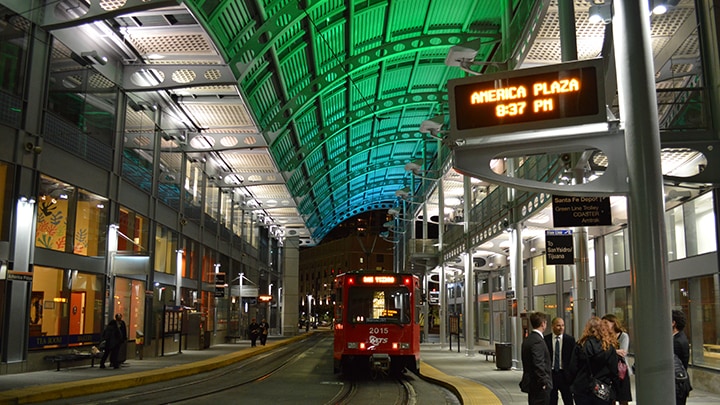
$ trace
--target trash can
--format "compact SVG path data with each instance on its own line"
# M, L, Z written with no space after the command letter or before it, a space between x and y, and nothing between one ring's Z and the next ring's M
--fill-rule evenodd
M511 343L496 343L495 345L496 357L496 367L501 370L510 370L512 367L512 348Z

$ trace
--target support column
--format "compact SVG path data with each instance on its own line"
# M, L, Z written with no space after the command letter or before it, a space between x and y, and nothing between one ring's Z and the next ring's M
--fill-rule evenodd
M613 25L620 111L625 124L625 139L629 189L628 212L630 237L631 279L637 372L636 377L636 402L643 404L667 403L669 398L674 398L673 353L671 326L670 287L666 252L667 248L665 228L659 128L649 21L648 3L644 0L614 0L613 5L614 10Z
M510 318L512 322L513 331L512 335L513 359L513 363L517 369L522 369L521 352L521 346L524 338L520 314L524 312L526 307L524 289L523 255L522 232L522 224L517 223L512 225L510 236L511 241L510 246L510 271L514 276L514 286L517 302L517 315Z
M444 218L444 201L443 182L442 177L438 179L438 230L439 252L439 261L440 269L439 284L440 302L438 315L440 319L440 327L439 331L440 347L443 349L446 343L447 335L446 331L447 325L447 306L446 275L444 261L444 249L443 240L445 223Z
M288 337L298 335L298 328L299 312L298 308L299 298L299 237L289 237L284 240L283 255L282 303L283 303L281 319L282 329L282 335Z
M464 319L466 346L466 356L471 357L475 357L475 348L474 344L475 338L475 320L476 316L474 303L475 299L473 260L473 249L471 243L470 232L470 214L472 193L471 190L471 178L468 176L463 176L464 197L463 206L464 225L463 225L466 243L464 288L464 312L465 314Z

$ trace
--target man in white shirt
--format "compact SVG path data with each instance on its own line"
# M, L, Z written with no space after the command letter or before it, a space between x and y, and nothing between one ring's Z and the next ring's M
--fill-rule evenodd
M550 405L558 405L558 391L560 392L564 405L573 405L573 398L570 386L571 381L568 380L564 371L568 369L569 364L576 341L572 336L564 333L565 329L565 323L562 318L557 317L552 320L552 333L545 336L545 342L548 348L552 362L552 375L553 387L550 393Z

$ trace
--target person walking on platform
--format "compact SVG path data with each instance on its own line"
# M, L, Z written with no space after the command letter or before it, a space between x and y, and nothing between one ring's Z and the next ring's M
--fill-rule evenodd
M126 323L122 319L122 314L118 313L115 316L115 317L121 337L118 353L118 364L123 364L127 359L127 330Z
M268 322L263 318L259 325L260 333L259 332L260 342L262 346L265 346L266 344L270 326Z
M118 357L118 352L121 339L121 335L116 320L112 319L108 324L103 331L100 339L105 342L104 347L104 352L100 362L100 368L102 369L106 368L105 363L109 355L111 367L115 368L119 368Z
M688 369L690 356L689 351L689 342L684 330L686 323L686 318L684 313L679 310L672 310L673 349L674 355L678 357L684 368L686 375ZM685 384L678 384L678 380L676 380L676 405L685 405L690 392L692 389L688 377L684 383Z
M616 352L618 356L618 373L620 380L619 386L614 387L616 395L616 401L621 405L626 405L632 400L630 376L628 364L626 358L629 348L629 336L626 332L620 320L613 314L607 314L601 318L606 324L610 330L616 337L618 344L616 347Z
M563 318L559 317L555 317L552 321L552 333L545 335L545 341L550 353L552 361L552 381L553 385L550 394L550 405L558 405L559 390L564 405L573 405L573 399L570 387L570 381L567 379L566 374L576 342L573 336L565 333L565 323Z
M599 399L591 390L591 383L596 379L609 386L617 386L619 381L617 364L618 358L615 349L616 339L606 324L598 316L593 316L587 322L582 335L578 340L573 352L567 375L572 380L571 389L574 395L575 403L579 405L610 405L614 399L612 393L607 400Z
M540 312L533 312L529 315L530 323L533 329L527 338L523 341L521 349L521 354L523 369L523 374L520 384L520 388L522 392L528 393L528 405L548 405L550 397L550 392L553 386L551 371L551 360L550 353L545 343L543 335L547 325L547 319L545 314Z
M256 346L256 342L259 335L260 329L260 325L257 323L256 318L252 318L248 328L249 335L251 342L251 347L255 347Z

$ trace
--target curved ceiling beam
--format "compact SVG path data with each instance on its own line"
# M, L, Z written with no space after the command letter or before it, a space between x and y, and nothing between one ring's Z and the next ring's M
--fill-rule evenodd
M404 54L425 52L436 49L448 50L452 46L478 39L483 34L435 34L428 38L409 38L383 44L383 46L369 50L345 59L341 65L337 65L321 75L315 77L306 85L304 90L300 92L285 102L279 100L262 112L257 111L259 124L263 127L267 127L268 140L271 144L274 140L272 136L283 130L288 124L306 111L316 99L324 95L336 87L345 83L348 78L352 79L353 74L366 69L369 63L377 64L396 58ZM241 85L248 97L252 97L264 84L265 80L251 80L259 85L251 88ZM493 44L499 41L499 34L487 34ZM263 70L258 70L256 75L268 75L268 81L271 74ZM444 64L444 57L437 61L437 64ZM232 60L229 64L231 68L235 66ZM266 112L271 112L273 116L268 116Z
M430 93L417 93L395 97L377 102L354 111L349 114L330 123L325 124L318 134L308 142L300 146L295 152L294 156L289 155L279 156L273 153L279 165L286 171L293 171L301 164L302 160L335 136L345 136L342 132L353 126L374 118L374 114L390 113L395 111L410 108L418 108L427 105L427 110L431 111L435 109L438 103L446 103L448 99L447 92L432 92ZM419 133L420 122L415 130L416 134L405 133L402 135L408 138L412 137L422 140L425 136ZM286 132L278 140L282 137L292 136Z
M389 145L394 145L402 143L415 143L418 147L424 139L422 134L417 134L415 139L407 139L398 134L385 137L386 141L380 143L381 139L365 142L358 145L358 148L354 148L351 154L347 155L341 160L330 160L319 170L315 170L306 176L302 171L297 171L289 176L288 185L293 195L305 195L312 189L317 182L324 178L329 177L333 168L343 165L346 166L353 156L370 151L376 148ZM409 157L408 160L396 161L391 160L375 163L374 165L360 166L345 176L347 178L353 178L366 174L370 171L378 170L372 168L389 168L394 166L403 167L413 157ZM429 144L428 147L434 148L436 144ZM329 184L338 183L334 181ZM415 146L414 150L419 149ZM415 159L420 156L414 156Z
M396 199L393 192L393 198L389 199L382 197L378 194L368 196L364 195L361 202L352 201L353 198L357 199L361 197L355 196L334 201L327 201L329 198L320 204L314 205L315 209L312 213L303 215L306 219L307 223L315 226L313 233L314 236L320 233L324 236L324 234L331 230L346 219L365 211L374 210L386 210L392 208L396 203ZM387 188L389 185L381 181L379 182L369 183L366 194L375 190ZM322 212L323 204L330 205L340 208L331 213Z

